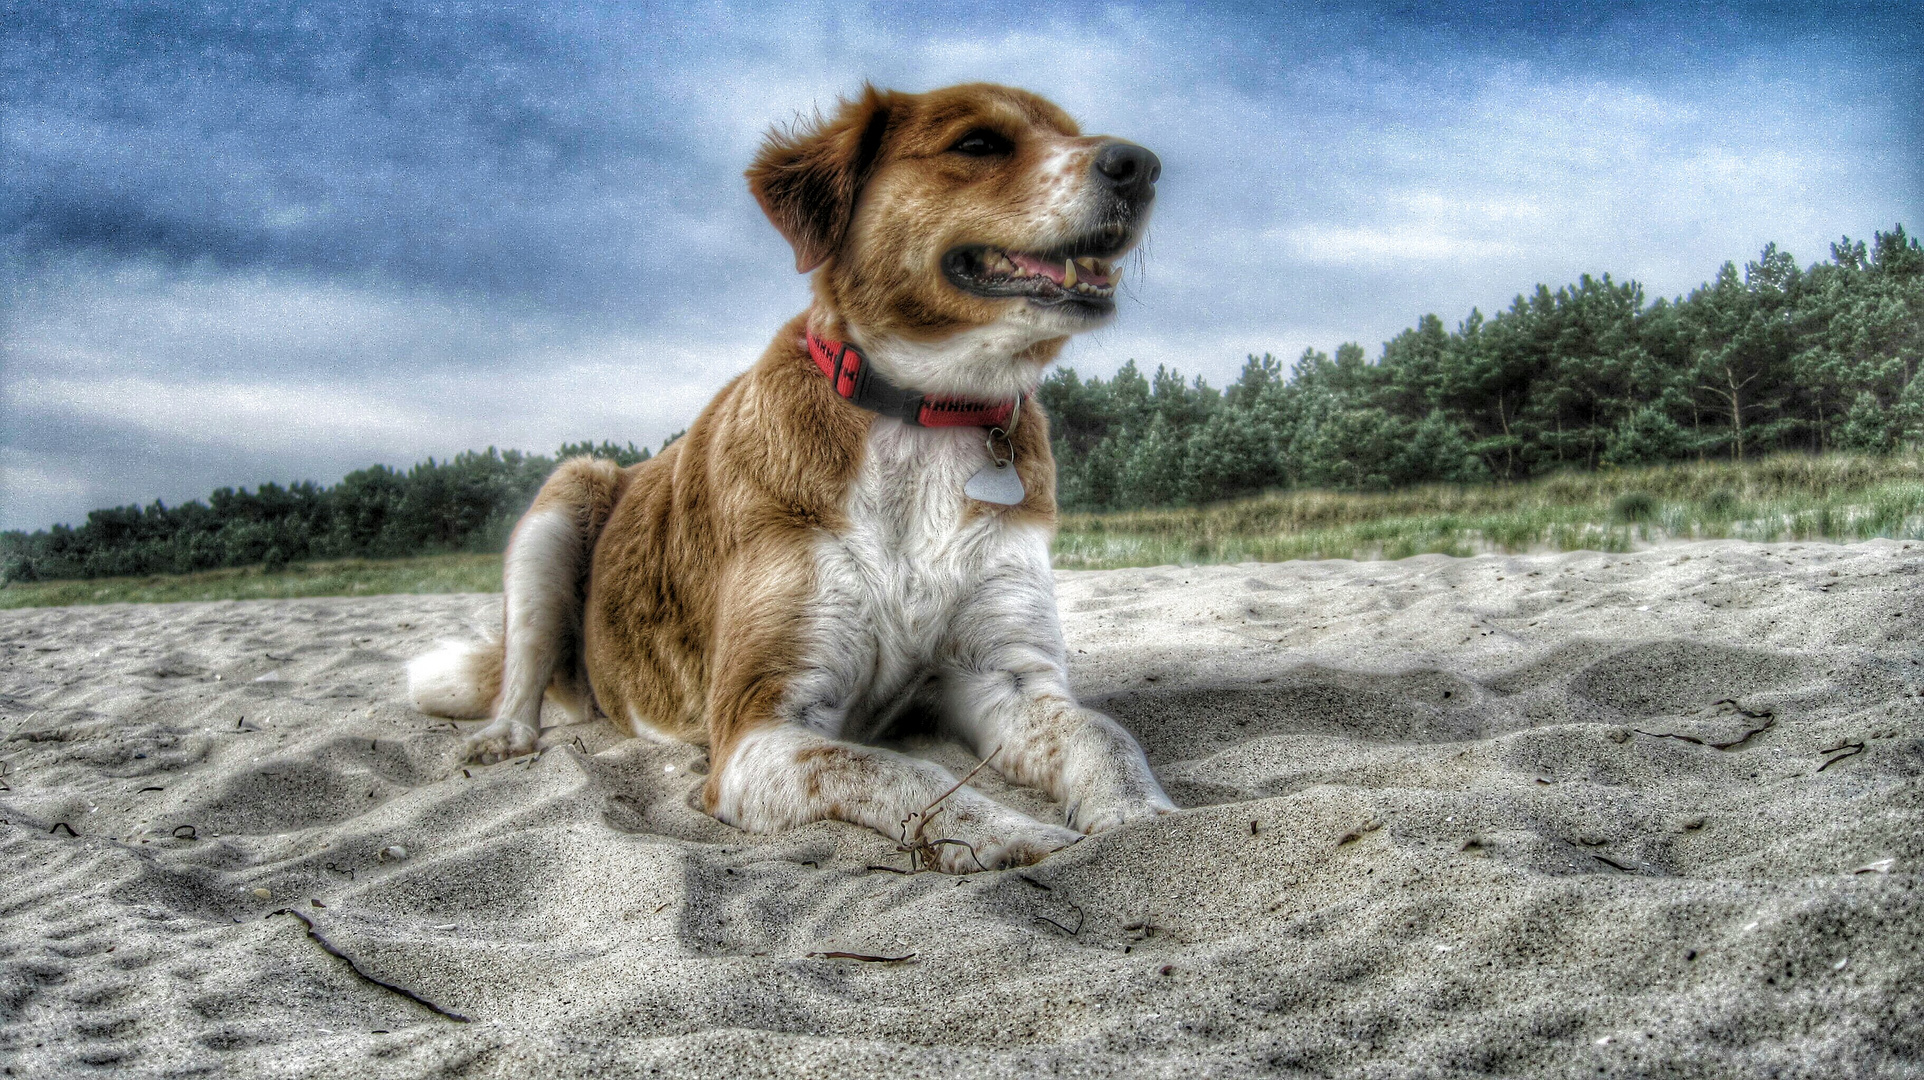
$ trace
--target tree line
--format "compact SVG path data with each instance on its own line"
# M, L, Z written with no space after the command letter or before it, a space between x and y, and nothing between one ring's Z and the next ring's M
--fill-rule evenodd
M1268 489L1297 486L1376 491L1416 483L1515 480L1551 471L1746 457L1789 450L1883 453L1924 443L1924 251L1900 226L1871 240L1833 243L1830 260L1805 267L1773 244L1740 270L1733 262L1686 296L1647 302L1641 285L1588 276L1553 292L1543 285L1492 317L1474 310L1451 331L1433 314L1391 339L1372 361L1358 344L1305 352L1288 370L1272 355L1250 356L1236 381L1221 390L1162 365L1147 376L1132 361L1107 381L1060 369L1042 383L1037 397L1050 415L1064 508L1094 510L1207 503ZM553 457L487 449L399 470L375 465L327 487L306 483L217 490L205 501L98 509L80 526L0 534L0 577L19 581L176 572L321 559L497 550L549 471L563 458L588 452L631 465L650 451L604 442L565 445Z
M428 460L404 471L380 465L350 473L335 485L264 483L254 490L221 488L207 498L169 507L161 502L92 511L82 526L0 534L0 573L8 582L187 572L255 564L276 570L296 561L354 557L382 558L464 551L498 550L544 480L560 460L588 453L627 465L650 458L650 450L605 442L565 444L552 457L515 451L469 451L443 461Z
M1727 262L1712 281L1677 299L1648 302L1640 285L1587 276L1554 292L1542 285L1492 317L1474 310L1451 331L1432 314L1387 342L1373 361L1355 344L1305 353L1286 371L1276 357L1250 356L1237 380L1220 391L1162 365L1147 377L1132 361L1109 380L1080 378L1072 369L1053 373L1038 393L1051 418L1063 506L1091 510L1207 503L1267 489L1298 486L1377 491L1416 483L1518 480L1550 471L1745 457L1786 451L1883 453L1924 442L1924 250L1899 226L1867 243L1845 239L1831 246L1831 260L1804 268L1773 244L1741 269Z

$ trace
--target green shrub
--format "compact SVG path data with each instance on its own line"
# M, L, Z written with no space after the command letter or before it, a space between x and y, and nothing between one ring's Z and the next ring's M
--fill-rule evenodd
M1651 521L1657 516L1659 505L1655 497L1644 491L1627 491L1615 498L1611 505L1611 515L1619 522L1627 524L1637 524Z

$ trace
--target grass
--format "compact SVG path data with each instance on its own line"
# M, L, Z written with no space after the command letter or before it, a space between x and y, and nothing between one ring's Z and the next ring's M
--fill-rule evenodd
M499 554L454 554L390 560L356 559L296 564L270 574L259 567L214 570L180 575L161 575L9 584L0 589L0 609L126 602L138 603L426 593L493 592L502 588Z
M1924 458L1914 455L1883 457L1782 455L1739 464L1721 462L1553 475L1525 483L1469 486L1433 485L1384 493L1280 492L1213 506L1064 516L1054 552L1058 568L1085 568L1326 558L1393 559L1428 553L1464 555L1495 551L1630 550L1674 541L1731 538L1767 542L1798 540L1854 541L1878 537L1924 540Z
M1279 492L1207 507L1064 515L1055 547L1056 566L1077 569L1325 558L1397 559L1419 554L1587 550L1624 551L1676 541L1709 539L1854 541L1878 537L1924 541L1924 457L1784 456L1737 464L1722 462L1556 475L1511 485L1427 486L1385 493ZM406 559L318 562L269 574L256 567L185 575L13 584L0 588L0 608L77 604L499 591L499 555L463 554Z

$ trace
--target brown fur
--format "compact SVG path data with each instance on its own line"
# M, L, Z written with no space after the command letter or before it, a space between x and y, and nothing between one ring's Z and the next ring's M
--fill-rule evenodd
M558 510L569 515L585 544L583 555L592 550L629 481L629 475L612 462L583 455L561 463L542 486L523 521L545 511ZM594 698L581 636L579 632L565 640L546 696L575 715L586 717L593 711ZM499 696L501 665L499 652L494 652L494 698ZM588 560L582 558L583 573L577 587L580 594L586 593Z
M683 437L656 458L629 468L625 494L595 549L586 622L588 664L600 706L624 728L636 717L682 739L725 744L732 728L766 719L793 662L799 631L795 621L812 585L808 547L816 530L840 526L842 494L860 461L869 417L835 395L800 345L801 322L793 320L754 368L725 387Z
M1035 192L1035 160L1018 160L991 171L984 163L942 153L962 133L979 126L1035 130L1092 153L1101 140L1079 138L1075 123L1053 105L1024 92L977 84L917 96L868 89L831 119L804 130L771 136L748 174L752 192L796 251L798 268L816 270L814 308L784 326L758 363L719 393L683 437L658 457L627 469L593 555L584 626L586 669L600 707L625 731L639 719L674 737L708 744L719 762L740 732L771 721L796 662L802 609L814 586L809 548L819 530L841 529L846 491L862 461L871 416L836 395L801 345L805 327L833 336L853 321L865 328L928 338L996 320L1004 303L963 294L931 271L941 252L964 239L1020 247L1019 222ZM1046 416L1029 400L1011 437L1027 497L1018 508L972 505L971 513L1008 513L1053 524L1057 512ZM1036 347L1038 366L1059 352L1062 338ZM1052 143L1031 137L1021 144L1038 156Z
M925 690L963 696L945 719L1004 775L1062 798L1068 825L1088 834L1174 810L1135 742L1111 720L1074 704L1058 625L1039 610L1049 599L1045 544L1057 515L1046 417L1026 399L1007 432L915 433L840 398L806 351L809 332L857 345L878 375L927 395L995 400L1030 391L1071 333L1096 325L1112 310L1109 259L1129 250L1145 222L1159 163L1140 146L1083 136L1059 109L1026 92L980 84L914 95L866 89L831 117L769 137L748 174L750 189L813 278L815 301L655 459L625 470L586 457L563 463L543 487L506 552L503 641L475 647L450 643L409 663L409 690L419 708L441 715L471 715L488 696L492 721L467 739L474 760L500 761L537 748L543 692L579 716L599 706L623 732L660 734L711 746L706 808L742 829L771 830L835 816L895 835L938 802L953 836L927 843L916 825L914 851L947 871L1031 862L1075 840L1077 833L1004 808L927 762L856 742ZM1017 507L971 501L967 476L1012 450L1025 493ZM1071 255L1091 279L1069 283Z

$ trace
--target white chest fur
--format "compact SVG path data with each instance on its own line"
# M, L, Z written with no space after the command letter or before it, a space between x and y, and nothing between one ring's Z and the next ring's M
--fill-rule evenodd
M1010 524L1002 513L971 503L962 491L969 477L990 461L981 431L972 428L926 429L879 417L873 422L864 462L848 494L846 532L821 539L816 550L817 586L810 613L809 671L791 688L790 717L826 734L860 739L889 722L950 658L953 630L970 605L1008 599L1007 592L1052 595L1047 531L1037 526ZM1039 636L1060 635L1052 620L1033 629Z

